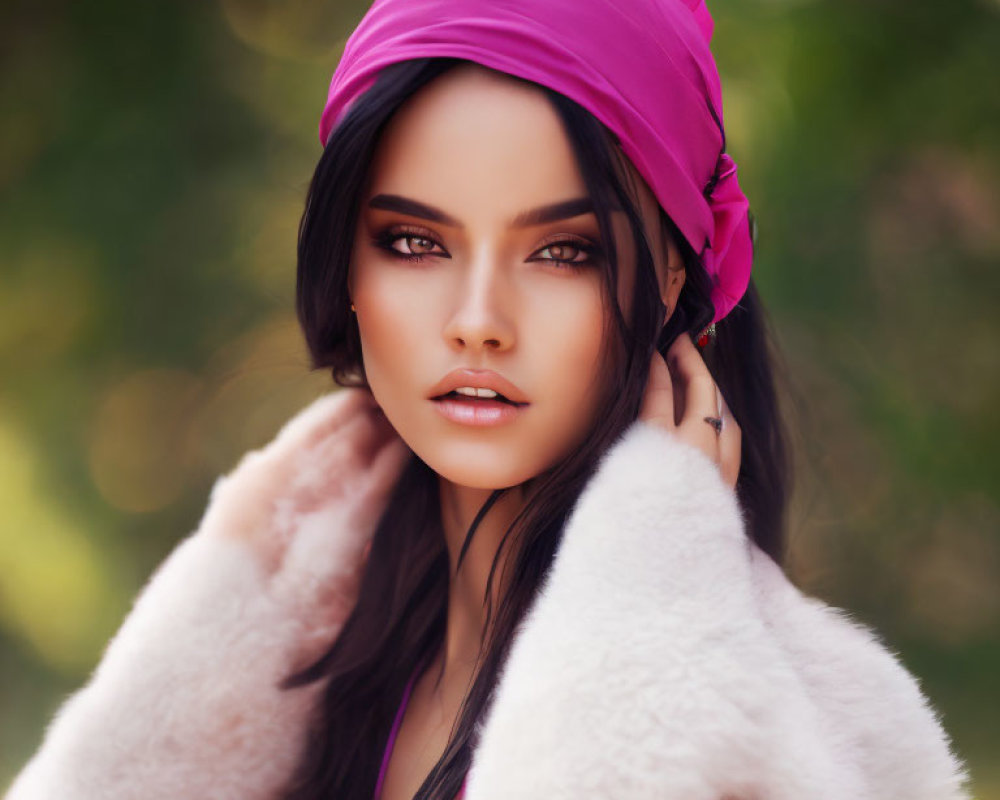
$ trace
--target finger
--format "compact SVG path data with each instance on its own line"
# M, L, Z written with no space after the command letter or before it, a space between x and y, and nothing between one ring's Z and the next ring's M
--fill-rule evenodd
M720 461L720 468L724 481L731 487L735 487L739 476L742 454L741 449L742 431L720 391L719 395L721 400L723 425L719 443Z
M680 423L696 419L700 425L708 425L704 421L705 416L719 417L720 405L715 383L704 361L687 334L681 333L668 351L668 357L672 372L678 374L685 385L685 411Z
M641 420L662 426L672 431L675 427L674 396L674 384L664 357L658 351L654 351L650 364L649 374L644 394L640 416Z
M684 399L684 412L679 417L678 430L683 432L684 438L703 452L715 463L719 463L719 434L707 418L719 416L719 403L715 384L700 355L687 335L682 333L673 344L668 352L669 363L680 384L679 393Z

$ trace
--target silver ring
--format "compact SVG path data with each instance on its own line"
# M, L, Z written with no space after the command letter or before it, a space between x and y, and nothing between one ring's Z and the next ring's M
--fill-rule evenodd
M723 425L723 421L720 417L715 417L705 416L704 421L711 425L715 430L716 434L721 434L722 429Z

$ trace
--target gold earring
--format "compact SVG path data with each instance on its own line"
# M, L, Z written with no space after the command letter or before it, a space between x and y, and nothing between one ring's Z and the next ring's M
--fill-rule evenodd
M356 310L355 306L352 302L350 305L352 312L355 312Z

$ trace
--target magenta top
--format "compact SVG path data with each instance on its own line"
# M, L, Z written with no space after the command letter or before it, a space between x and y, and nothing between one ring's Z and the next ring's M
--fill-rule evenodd
M405 688L402 699L394 720L384 753L373 800L379 800L388 766L395 742L415 680L426 662L426 658L417 665ZM464 795L467 778L453 800L460 800Z

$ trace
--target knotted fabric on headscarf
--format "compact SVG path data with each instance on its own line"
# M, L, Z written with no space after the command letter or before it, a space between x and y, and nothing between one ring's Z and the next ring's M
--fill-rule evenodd
M695 251L700 253L713 285L714 322L726 315L746 292L753 258L747 201L737 182L735 162L725 153L720 80L709 45L714 23L703 0L376 0L349 39L333 76L318 130L324 147L335 125L386 65L409 59L440 56L460 58L549 87L585 107L618 137L621 147Z

